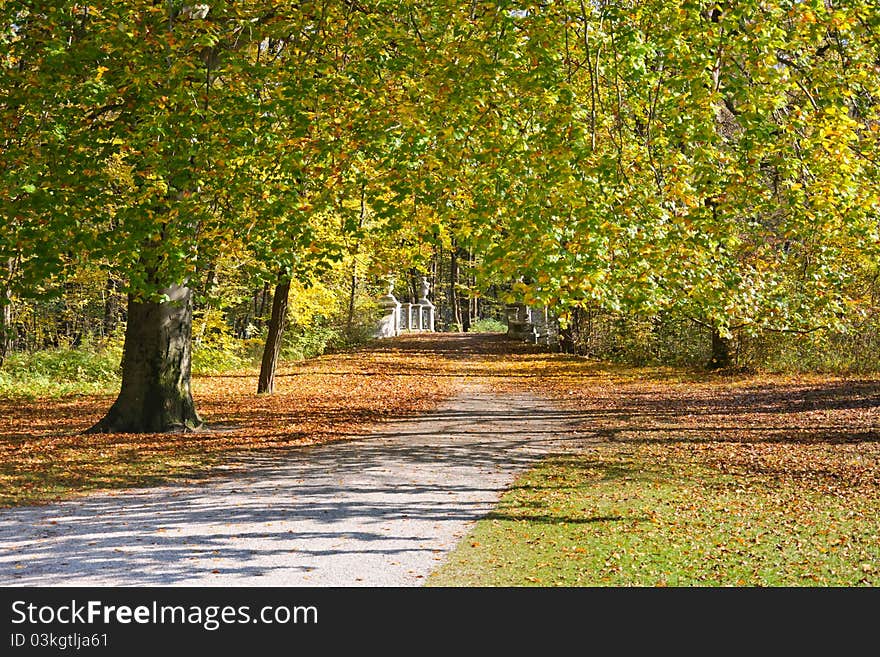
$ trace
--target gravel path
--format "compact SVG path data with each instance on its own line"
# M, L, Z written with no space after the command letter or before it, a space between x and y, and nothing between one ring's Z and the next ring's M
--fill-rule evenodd
M0 510L0 586L419 586L477 520L489 512L513 477L551 447L559 448L578 425L578 418L532 396L499 396L474 384L438 411L424 417L391 421L369 437L254 459L232 475L196 485L145 489L92 496L48 506Z

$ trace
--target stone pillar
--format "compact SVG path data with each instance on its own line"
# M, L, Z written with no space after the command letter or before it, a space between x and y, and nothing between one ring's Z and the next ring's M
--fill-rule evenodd
M412 326L411 317L411 308L412 304L408 303L403 303L400 307L400 331L411 330Z
M393 294L393 282L389 282L389 286L387 294L380 298L378 303L382 312L378 325L374 334L375 337L384 338L393 337L398 336L401 330L400 313L401 305L396 299Z
M533 342L537 342L537 334L535 326L532 320L532 309L523 304L519 303L506 306L506 315L508 327L508 335L523 340Z
M411 326L413 330L422 331L421 318L421 310L420 305L417 303L411 306L412 313L411 320Z
M435 307L428 298L430 289L430 285L427 277L423 275L421 283L421 292L419 300L420 310L420 328L433 332L434 330L434 315Z

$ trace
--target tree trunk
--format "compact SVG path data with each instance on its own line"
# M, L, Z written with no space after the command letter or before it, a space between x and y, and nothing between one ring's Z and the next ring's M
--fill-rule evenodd
M475 294L470 294L468 301L468 321L469 327L472 322L479 321L480 317L479 301L480 297ZM469 284L472 290L476 288L476 260L474 252L469 250L469 269L470 271Z
M456 289L455 294L457 298L456 304L459 310L461 330L466 333L469 332L472 320L470 296L462 296L460 291ZM469 284L469 276L471 255L468 250L459 248L457 260L458 262L458 274L457 279L460 280L462 275L461 268L461 263L464 262L466 267L464 274L465 284Z
M3 298L0 302L0 367L3 364L12 346L12 309L11 290L7 289L2 290Z
M450 254L450 266L449 295L452 313L452 320L461 332L463 324L462 311L460 299L457 289L460 272L457 247L453 244Z
M569 320L566 327L560 331L560 350L574 355L583 355L583 329L584 311L579 306L572 309Z
M119 395L105 417L91 428L87 433L164 433L193 431L201 427L203 423L196 411L190 388L191 363L192 293L189 287L176 285L159 291L170 298L165 302L138 301L129 295L122 368L122 383Z
M441 323L448 315L448 303L447 294L444 289L445 281L444 257L445 255L442 246L437 246L435 252L433 267L433 277L434 283L433 287L434 295L435 312L437 317L441 318Z
M357 269L357 265L356 261L353 265L351 274L346 325L346 333L349 338L351 338L353 334L353 330L357 292L359 284L359 279Z
M112 335L116 328L119 317L119 301L118 284L111 274L107 279L105 287L104 314L103 319L103 331L105 337Z
M258 321L261 322L265 315L268 297L269 295L269 283L265 282L261 292L258 292L260 298L258 306L255 301L255 316ZM262 326L259 322L257 325Z
M352 269L350 279L350 284L347 321L346 326L346 335L352 339L357 293L360 284L358 266L358 257L360 250L360 242L355 242L354 246L351 253L352 257ZM360 209L357 227L358 233L363 227L366 216L366 186L362 184L360 199Z
M274 382L277 363L281 348L282 339L286 317L289 294L291 284L291 280L283 280L276 285L273 296L271 317L269 323L266 341L264 348L257 390L258 394L274 392Z
M730 339L722 336L717 329L712 329L711 341L712 339L712 353L710 361L707 365L707 369L712 370L724 369L730 366L732 359L731 352L732 352Z

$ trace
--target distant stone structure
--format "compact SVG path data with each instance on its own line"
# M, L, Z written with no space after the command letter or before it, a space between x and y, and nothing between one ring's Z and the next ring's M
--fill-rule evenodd
M520 339L535 344L542 344L553 345L558 341L558 328L555 321L547 307L539 308L531 307L521 303L507 305L505 312L508 329L507 333L510 337Z
M401 305L393 295L394 283L389 280L387 293L379 299L378 304L381 309L382 315L379 320L374 336L378 338L385 338L394 337L399 334L400 330Z
M394 337L405 332L433 332L435 328L435 307L428 298L430 287L427 277L422 277L420 296L416 303L400 303L393 294L394 285L390 281L387 294L380 298L379 303L382 313L374 336L378 338Z

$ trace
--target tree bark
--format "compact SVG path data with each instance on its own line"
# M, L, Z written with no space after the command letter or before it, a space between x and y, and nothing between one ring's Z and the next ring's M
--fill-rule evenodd
M263 352L261 367L258 383L258 394L274 392L274 382L277 363L281 348L282 339L286 317L291 280L281 280L275 287L273 296L271 317L269 323L266 341Z
M105 337L112 335L116 328L119 318L119 294L118 290L119 284L112 275L108 275L107 281L105 287L104 313L103 320L103 331Z
M0 303L0 367L4 363L12 345L12 307L11 292L8 288L2 291L4 298Z
M583 351L584 347L584 310L578 306L572 309L568 325L560 331L560 350L574 355L584 355Z
M353 330L357 292L360 284L358 266L358 257L360 250L360 242L356 241L351 253L352 257L352 269L350 279L350 284L347 321L346 326L346 334L350 339L353 335ZM362 185L360 197L360 208L357 227L358 232L362 229L366 218L366 185Z
M259 296L259 303L256 302L256 296L255 299L255 325L260 326L265 314L269 292L269 283L265 283L261 291L257 293Z
M471 300L469 295L463 296L459 290L455 290L457 298L457 304L460 314L460 322L461 330L466 333L469 332L472 320L471 307ZM469 285L469 279L468 275L470 269L471 255L469 251L465 249L458 249L458 279L461 280L461 261L467 265L464 273L465 279L465 283Z
M730 339L722 336L717 329L712 329L711 341L712 353L709 363L707 365L707 369L712 370L724 369L730 366L732 362L732 351Z
M122 368L122 383L119 395L105 417L87 431L87 433L166 433L194 431L204 424L196 411L190 388L191 364L192 297L191 289L181 284L159 291L167 296L169 300L161 302L139 301L129 295Z
M459 283L460 271L457 247L453 244L450 254L450 266L449 295L453 321L458 328L458 332L462 330L463 326L462 310L459 295L457 289Z
M357 292L359 285L358 269L356 259L353 263L350 279L348 306L346 325L346 334L350 339L353 334L353 330Z

